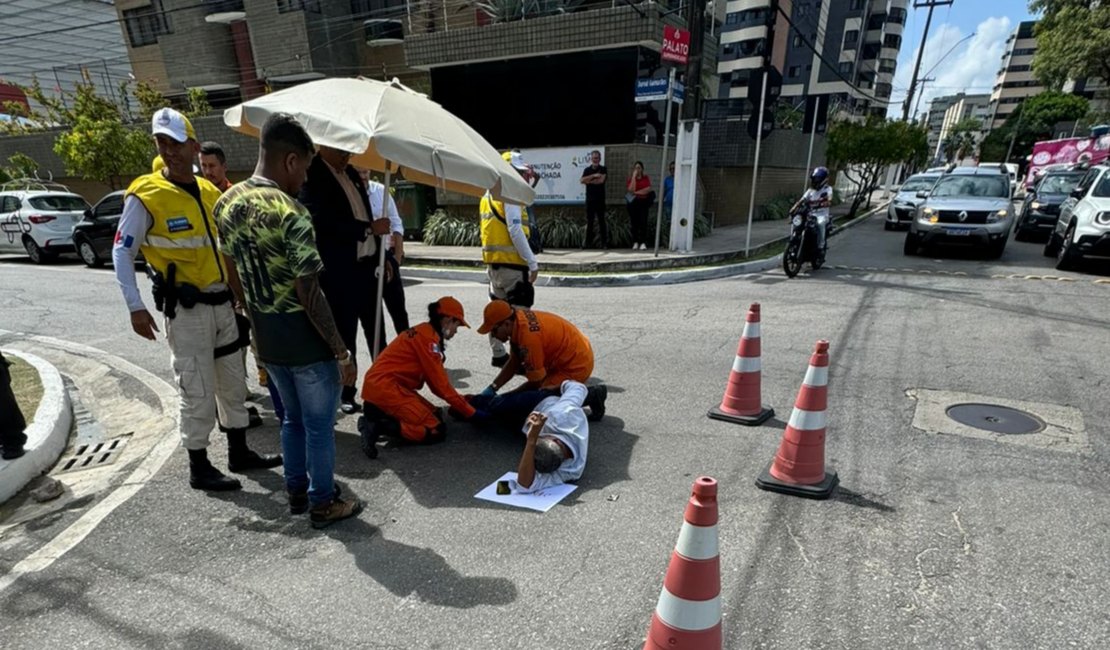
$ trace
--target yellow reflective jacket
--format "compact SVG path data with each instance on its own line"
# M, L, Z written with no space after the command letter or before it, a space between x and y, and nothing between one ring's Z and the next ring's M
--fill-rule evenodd
M515 247L510 236L506 219L505 207L503 203L492 199L491 195L487 193L482 199L480 205L480 213L481 217L480 228L483 262L487 264L508 264L520 266L527 266L527 262L520 256ZM530 228L526 208L521 208L521 214L523 231L526 237L530 237Z
M226 272L217 249L217 230L213 216L214 206L221 192L205 178L196 178L200 191L200 202L159 173L152 173L136 178L126 191L126 196L134 196L141 201L152 218L152 225L140 247L147 262L155 270L165 275L171 262L176 264L176 284L188 283L203 289L215 283L227 283Z

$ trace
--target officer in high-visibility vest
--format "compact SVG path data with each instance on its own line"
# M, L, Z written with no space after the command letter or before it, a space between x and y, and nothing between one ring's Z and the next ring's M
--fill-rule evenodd
M142 300L137 284L134 266L137 249L142 251L154 283L153 291L156 307L165 314L163 323L180 398L180 427L182 443L190 457L190 485L198 490L223 491L240 489L240 482L219 472L209 461L206 451L217 414L227 431L231 472L281 466L281 455L264 456L251 451L246 444L247 411L244 404L248 394L240 352L250 335L237 321L226 270L218 250L213 210L221 192L206 179L195 177L192 164L200 149L190 120L166 107L152 116L152 130L164 168L136 179L127 190L113 250L114 270L129 310L132 329L146 339L155 340L158 326Z
M483 261L488 267L490 300L500 299L518 307L531 307L534 302L534 284L538 275L538 262L529 245L530 229L526 213L521 206L497 201L487 192L480 202L480 229ZM509 354L502 342L491 336L492 366L503 367L509 358ZM503 159L510 163L516 171L524 177L529 171L519 150L503 153Z

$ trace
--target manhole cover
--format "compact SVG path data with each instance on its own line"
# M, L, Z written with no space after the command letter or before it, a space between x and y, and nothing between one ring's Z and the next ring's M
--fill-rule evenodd
M1016 409L1003 406L981 403L966 403L954 405L946 409L946 414L952 419L962 424L980 429L1003 434L1030 434L1042 431L1046 426L1043 420L1030 413Z

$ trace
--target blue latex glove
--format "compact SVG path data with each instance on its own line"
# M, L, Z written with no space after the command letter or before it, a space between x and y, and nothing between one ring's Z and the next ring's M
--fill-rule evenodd
M490 399L494 398L497 394L495 390L491 384L485 388L479 395L479 396Z
M474 414L470 417L471 421L486 421L492 418L491 414L487 411L483 409L476 409Z

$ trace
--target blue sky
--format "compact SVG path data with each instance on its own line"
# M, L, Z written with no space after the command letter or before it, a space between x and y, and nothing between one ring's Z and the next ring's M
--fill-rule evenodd
M955 0L951 6L935 8L921 66L920 76L935 77L937 81L917 86L921 101L913 101L920 113L925 113L930 98L964 91L968 93L990 93L1004 52L1005 40L1021 21L1033 18L1026 0ZM901 115L902 106L910 81L928 11L924 8L915 9L911 1L893 85L892 103L888 114L892 117Z

